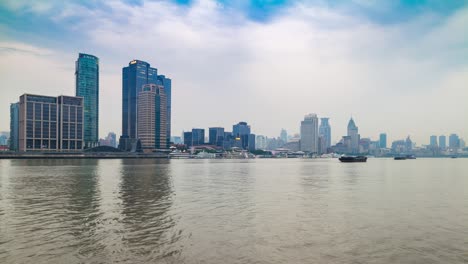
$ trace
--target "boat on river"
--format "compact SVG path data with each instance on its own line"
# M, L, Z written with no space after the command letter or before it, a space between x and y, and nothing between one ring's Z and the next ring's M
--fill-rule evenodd
M342 162L365 162L367 161L367 157L365 156L343 156L338 159Z

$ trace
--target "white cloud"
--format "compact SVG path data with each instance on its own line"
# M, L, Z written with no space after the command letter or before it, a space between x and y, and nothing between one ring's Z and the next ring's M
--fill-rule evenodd
M360 18L305 4L298 4L287 9L270 21L263 23L250 21L241 14L210 1L196 1L192 6L179 6L165 2L146 2L141 6L130 6L118 1L108 3L109 9L65 14L59 20L71 15L81 17L80 23L74 25L74 29L88 34L87 44L107 55L94 54L101 58L101 103L114 110L101 110L101 116L112 116L112 122L101 123L101 135L110 130L120 132L120 114L121 68L133 58L145 60L173 79L173 130L176 135L183 129L221 125L229 129L233 123L243 120L250 122L255 133L276 136L283 126L291 132L297 131L304 114L311 112L331 117L334 140L344 133L349 116L353 114L362 135L376 138L379 132L386 131L391 139L404 138L408 133L419 143L427 143L429 135L456 132L468 138L468 123L459 121L467 118L468 112L452 106L452 101L460 105L462 98L468 98L467 82L468 70L466 59L468 43L464 29L468 16L467 10L462 10L445 19L432 14L424 15L399 24L382 25ZM69 58L71 66L75 58ZM106 102L111 95L112 103Z

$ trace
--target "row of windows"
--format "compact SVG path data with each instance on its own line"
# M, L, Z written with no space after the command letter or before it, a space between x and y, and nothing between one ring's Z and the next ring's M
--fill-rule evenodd
M27 111L26 116L28 120L43 120L50 121L48 120L56 121L57 117L57 109L55 104L50 105L50 104L35 103L29 102L27 104Z
M62 114L64 123L65 122L80 122L80 124L83 120L83 109L82 107L68 106L64 106L63 108L63 112Z
M26 124L26 137L30 138L34 137L39 138L56 138L57 134L57 126L56 122L48 122L34 121L28 120Z
M57 140L37 140L29 139L26 141L26 145L27 149L56 149L58 148L57 144ZM63 140L61 145L61 149L82 149L83 144L82 141L68 140Z

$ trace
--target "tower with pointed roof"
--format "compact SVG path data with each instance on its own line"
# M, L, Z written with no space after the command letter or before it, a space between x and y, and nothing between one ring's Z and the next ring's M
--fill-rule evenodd
M351 140L351 143L349 151L352 153L359 153L359 142L360 136L358 132L358 128L355 123L352 117L351 118L348 123L347 132L347 136L349 136Z

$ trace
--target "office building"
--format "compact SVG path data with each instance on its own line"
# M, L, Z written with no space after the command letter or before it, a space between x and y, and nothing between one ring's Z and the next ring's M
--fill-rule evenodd
M321 147L321 153L327 153L329 148L331 147L331 128L329 122L329 118L320 118L321 122L320 121L319 133L319 137L322 137L322 141L320 145Z
M19 149L19 103L14 103L10 105L10 132L9 149L12 151L18 151Z
M205 142L205 130L200 128L193 128L192 131L192 146L196 146L203 145Z
M144 84L142 90L138 93L137 108L137 138L140 139L143 150L162 149L166 149L168 144L167 135L167 112L166 97L163 86L155 84Z
M211 145L215 145L221 147L223 146L224 136L224 128L220 127L211 127L213 128L209 128L209 144Z
M438 147L437 140L437 136L433 135L431 136L430 137L430 146L433 147Z
M96 56L80 53L75 64L76 96L83 98L84 112L83 122L84 138L84 148L90 148L98 146L99 138L99 60Z
M287 131L285 129L281 129L280 137L283 142L286 143L287 143L288 139Z
M163 86L166 97L166 105L167 111L166 109L167 117L167 123L166 130L167 130L166 134L167 140L167 144L166 148L170 148L171 130L171 108L172 110L171 103L171 93L172 89L171 84L172 86L172 80L164 75L159 75L157 76L158 84Z
M449 148L453 150L457 150L460 146L460 140L457 134L451 134L449 137Z
M82 97L63 96L55 97L25 94L20 97L19 106L19 151L55 151L59 150L66 151L76 151L83 149L83 120L84 110Z
M318 153L318 118L316 114L307 114L301 124L300 130L301 138L300 145L301 151L314 153Z
M381 133L379 137L379 147L382 149L386 149L387 147L387 134L385 133Z
M353 153L359 153L359 146L360 136L358 132L358 128L355 123L352 117L349 121L347 129L347 136L349 136L351 140L350 152Z
M250 125L247 124L247 122L240 122L237 124L233 125L233 137L234 137L236 141L235 142L240 144L235 144L237 148L238 147L239 147L243 149L248 149L249 144L249 140L256 139L249 136L251 133L251 129ZM250 144L251 146L255 144L254 142Z
M267 141L265 140L267 140L265 136L261 135L257 135L256 138L256 148L259 149L265 150L267 146Z
M439 147L442 149L446 149L447 147L446 141L446 137L445 135L441 135L440 137L439 135Z

